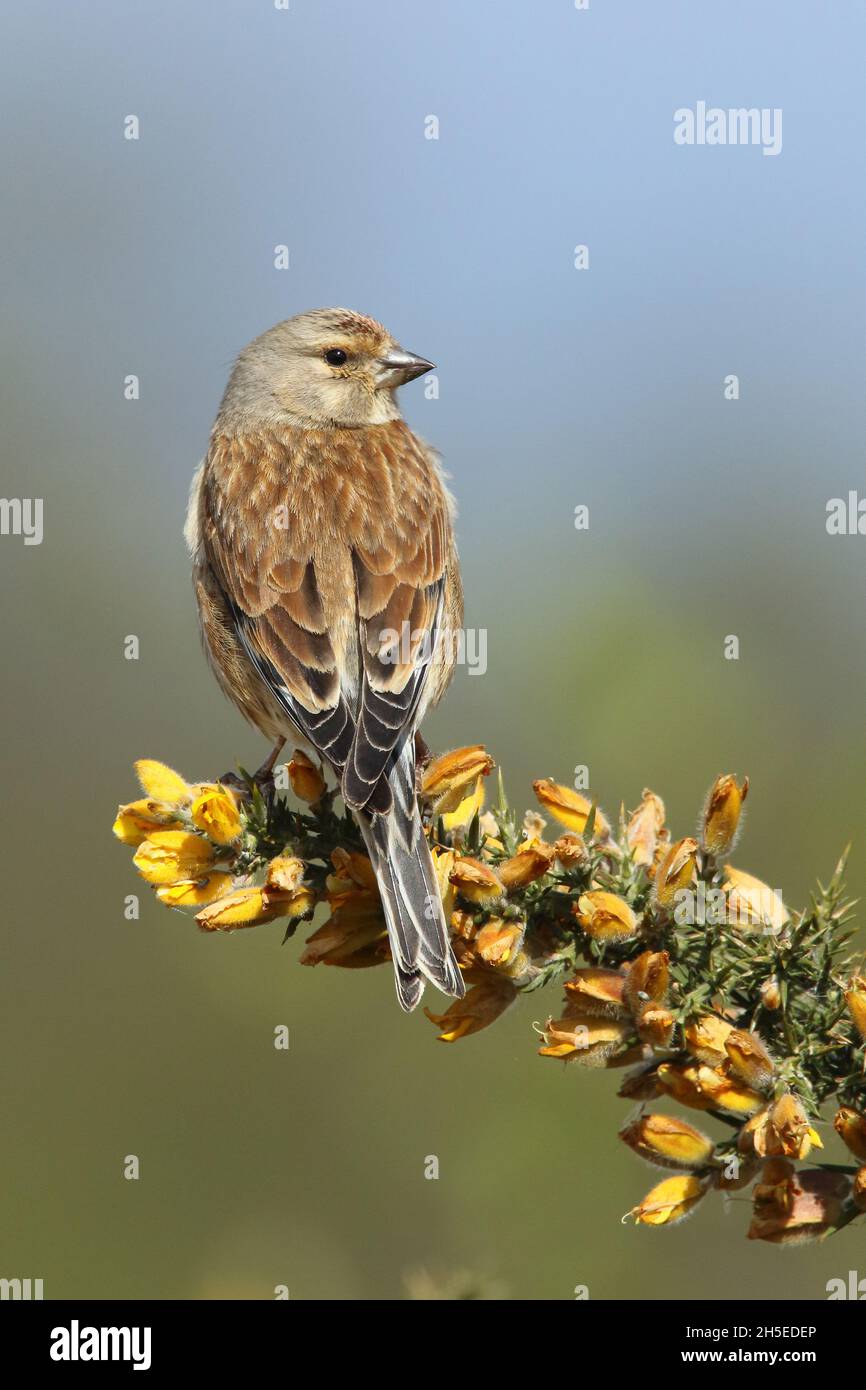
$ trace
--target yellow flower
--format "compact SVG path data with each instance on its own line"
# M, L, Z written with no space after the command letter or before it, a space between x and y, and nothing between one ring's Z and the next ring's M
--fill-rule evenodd
M696 1058L712 1067L718 1066L727 1059L725 1047L726 1040L734 1030L732 1025L716 1015L704 1014L690 1021L684 1028L684 1039L687 1050Z
M753 1152L761 1157L789 1157L801 1160L806 1158L813 1147L824 1148L820 1137L810 1125L805 1109L799 1099L789 1092L747 1121L740 1133L737 1146L744 1153Z
M152 884L174 884L182 880L199 879L215 861L214 851L208 841L197 835L180 830L162 830L153 832L139 847L132 860L143 879Z
M311 889L302 886L291 892L271 891L263 885L237 889L203 909L195 918L201 928L208 931L227 930L243 927L250 927L269 922L281 917L298 918L307 914L315 905L315 896Z
M485 794L483 779L479 777L474 788L459 803L453 811L442 813L442 822L445 830L452 831L460 827L469 826L476 814L481 812L484 804Z
M425 1007L425 1012L430 1021L440 1028L439 1041L453 1042L488 1027L514 1002L517 993L510 982L491 974L490 979L479 983L470 988L463 999L455 999L446 1012L437 1016Z
M432 760L425 769L421 781L421 796L431 803L434 814L455 813L466 800L477 795L480 786L481 792L479 806L484 803L482 779L488 775L495 765L493 760L482 745L473 745L447 752Z
M675 1223L689 1214L704 1195L708 1188L708 1181L689 1174L680 1174L666 1179L654 1187L630 1213L637 1223L657 1226Z
M756 1033L734 1028L725 1040L725 1048L730 1066L737 1078L753 1090L765 1090L772 1082L775 1071L775 1066L760 1038Z
M769 928L778 933L789 921L789 914L780 896L759 879L729 864L724 866L723 888L727 891L727 904L729 920L741 926L756 928Z
M498 866L499 876L506 891L511 892L522 889L541 877L549 870L553 857L553 848L538 840L534 845L520 849L515 856Z
M266 871L265 883L266 889L287 892L292 892L302 883L306 869L304 862L295 856L281 855L271 860Z
M664 1063L659 1064L657 1075L662 1088L682 1104L695 1109L719 1109L734 1115L748 1116L761 1109L767 1103L760 1094L739 1084L728 1075L702 1064Z
M633 1027L629 1021L617 1018L600 1017L596 1014L570 1007L561 1020L548 1019L543 1032L544 1046L539 1049L539 1055L574 1061L587 1066L604 1066L632 1035Z
M593 890L580 896L576 909L576 914L582 927L594 940L613 943L625 940L635 935L637 928L637 920L630 905L615 894L601 890Z
M852 979L849 987L843 996L849 1013L862 1039L866 1040L866 979L856 974Z
M326 789L326 784L320 770L302 750L296 749L287 766L289 781L294 795L300 800L309 804L314 804L320 800Z
M461 896L471 902L481 904L493 901L503 896L503 885L490 868L477 859L469 857L461 857L456 861L449 877L450 882Z
M190 801L192 793L190 787L180 775L165 765L155 760L142 759L135 762L134 767L135 771L146 797L174 805L185 805Z
M688 837L675 842L663 856L655 871L653 892L656 904L666 912L674 907L678 893L691 887L695 877L698 846L696 839Z
M229 893L232 889L233 880L231 874L226 872L215 872L203 878L183 880L173 884L156 887L156 895L164 905L174 908L200 907L213 902Z
M486 964L506 968L521 948L525 932L525 923L521 921L506 921L495 917L488 920L478 932L474 941L474 954Z
M570 788L547 779L539 779L532 784L538 801L548 811L563 825L579 834L583 834L592 806L592 801ZM596 808L594 835L594 839L607 839L610 832L609 824L601 813Z
M703 815L702 842L704 850L715 857L722 856L730 852L736 839L743 803L747 797L749 786L747 777L739 788L733 775L726 774L718 777L709 792Z
M623 1000L623 991L625 980L624 972L596 967L581 967L575 971L574 976L565 982L564 988L567 997L586 1013L602 1016L623 1016L626 1012Z
M629 817L626 829L626 840L634 863L649 867L653 862L665 820L665 808L661 798L648 789L643 789L641 805Z
M862 1161L866 1161L866 1116L848 1107L841 1107L837 1112L834 1118L834 1128L853 1155Z
M193 802L190 811L192 822L199 831L217 844L228 845L239 837L241 830L241 822L236 800L231 792L222 786L211 785L202 787Z
M703 1168L713 1159L714 1145L710 1139L692 1126L674 1116L658 1114L643 1114L620 1130L620 1138L640 1156L651 1163L665 1167L684 1168Z
M112 827L113 833L122 843L136 848L157 829L181 828L181 823L176 817L175 808L164 802L146 798L119 807L116 819Z

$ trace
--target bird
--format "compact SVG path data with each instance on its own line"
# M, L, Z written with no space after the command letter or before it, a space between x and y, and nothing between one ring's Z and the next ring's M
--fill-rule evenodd
M193 479L185 529L204 650L220 687L250 722L274 744L263 771L271 772L287 739L311 749L336 777L342 798L356 820L378 882L400 1005L407 1012L417 1007L427 981L457 999L466 991L453 951L417 798L417 749L424 749L418 726L451 681L463 616L463 594L454 534L455 506L436 452L409 429L396 400L396 389L434 369L434 363L407 351L377 320L343 307L305 311L268 329L239 352L211 429L207 452Z

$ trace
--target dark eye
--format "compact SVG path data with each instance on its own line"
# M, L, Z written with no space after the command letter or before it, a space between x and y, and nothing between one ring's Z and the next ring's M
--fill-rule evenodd
M347 354L342 348L332 348L324 352L324 358L328 364L336 367L344 364L347 359Z

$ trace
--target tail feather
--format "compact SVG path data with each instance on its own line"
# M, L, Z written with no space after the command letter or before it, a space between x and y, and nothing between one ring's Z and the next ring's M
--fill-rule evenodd
M388 775L394 798L394 811L384 815L355 812L379 885L390 939L399 1001L406 1012L416 1008L427 979L447 994L460 998L465 992L464 983L452 951L434 867L416 805L414 785L414 759L410 753L393 766Z

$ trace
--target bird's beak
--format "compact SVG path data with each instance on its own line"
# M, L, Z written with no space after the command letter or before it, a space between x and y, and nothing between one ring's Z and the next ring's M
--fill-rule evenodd
M390 389L398 387L434 369L434 364L421 357L412 354L400 348L395 348L376 360L378 364L377 385Z

